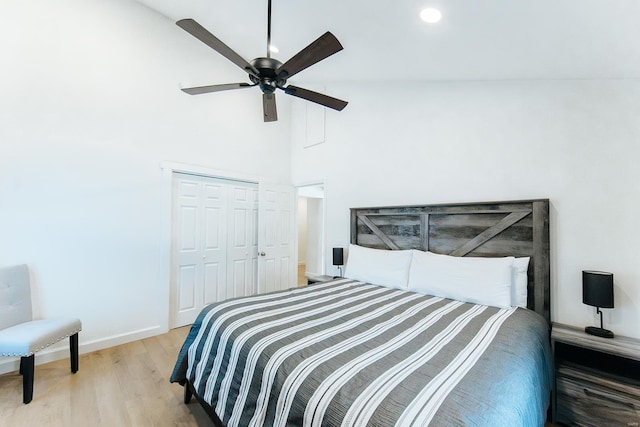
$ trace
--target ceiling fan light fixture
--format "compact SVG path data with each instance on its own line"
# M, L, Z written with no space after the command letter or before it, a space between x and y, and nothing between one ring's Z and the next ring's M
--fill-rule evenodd
M426 22L431 24L439 22L441 20L442 16L441 12L438 9L430 7L422 10L420 14L421 19Z
M340 111L345 108L348 103L339 99L305 89L290 85L286 86L288 78L294 75L340 51L343 47L334 35L328 31L296 54L287 61L283 63L271 57L271 52L278 52L277 48L271 44L271 0L268 1L267 38L267 57L259 57L250 62L246 60L201 25L191 18L182 19L176 22L177 25L245 71L251 83L238 83L220 84L197 87L180 88L189 95L195 95L258 86L263 93L263 112L265 122L277 121L277 113L275 91L279 89L290 95Z

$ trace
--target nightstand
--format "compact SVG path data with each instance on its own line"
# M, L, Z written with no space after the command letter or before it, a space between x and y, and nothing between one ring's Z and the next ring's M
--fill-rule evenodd
M581 329L561 324L554 323L552 327L551 341L555 363L555 384L553 396L553 421L573 426L591 426L595 427L614 426L635 427L640 426L640 340L617 336L611 339L602 338L587 334Z
M321 283L333 280L334 278L333 276L323 275L306 274L307 282L307 284L310 285L316 283Z

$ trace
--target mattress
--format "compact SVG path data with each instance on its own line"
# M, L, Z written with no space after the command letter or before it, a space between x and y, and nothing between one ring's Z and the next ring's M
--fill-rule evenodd
M205 307L199 315L183 345L171 377L172 382L191 383L199 400L210 406L226 426L536 426L543 426L550 399L552 371L547 322L533 311L520 308L502 309L441 298L343 279L334 281L278 292L228 300Z

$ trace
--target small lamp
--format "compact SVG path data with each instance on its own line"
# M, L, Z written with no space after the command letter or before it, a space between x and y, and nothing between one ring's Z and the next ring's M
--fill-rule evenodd
M613 273L597 271L583 271L583 303L588 305L595 306L600 317L600 328L591 326L585 328L586 333L606 338L614 338L613 332L603 328L603 316L600 308L614 308Z
M341 248L333 248L333 265L338 267L340 274L339 278L340 277L342 277L342 265L344 265L344 252L343 248L339 247Z

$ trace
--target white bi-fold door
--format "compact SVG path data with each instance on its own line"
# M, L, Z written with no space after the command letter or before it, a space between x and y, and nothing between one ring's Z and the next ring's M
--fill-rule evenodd
M293 254L293 189L286 186L276 186L208 177L174 172L172 187L171 313L170 320L171 328L191 324L204 306L225 299L287 288L296 284Z
M257 293L257 236L258 190L257 184L178 173L173 174L172 250L172 328L192 323L199 312L206 305L229 298Z

